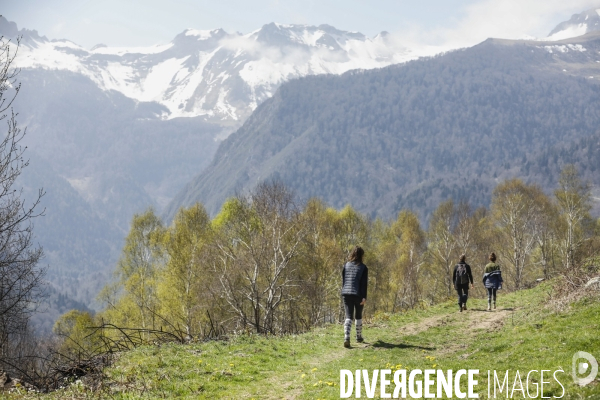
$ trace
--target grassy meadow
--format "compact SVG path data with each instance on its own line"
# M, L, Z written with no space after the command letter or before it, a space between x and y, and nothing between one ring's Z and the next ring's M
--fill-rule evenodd
M74 382L64 389L48 395L13 393L8 398L108 398L123 399L146 398L232 399L340 399L340 369L367 369L371 374L374 369L440 369L444 370L479 369L477 390L481 398L487 398L487 371L509 372L509 387L513 387L515 372L519 370L523 386L528 370L564 370L556 375L566 390L563 398L600 398L600 385L598 379L582 389L574 384L570 374L573 354L582 349L600 358L600 302L588 298L572 304L566 311L556 312L545 306L550 290L549 283L532 289L506 294L499 292L497 309L488 313L486 299L470 299L467 311L460 313L453 299L439 305L392 315L367 316L363 333L366 343L359 344L353 341L350 350L343 347L343 329L341 325L332 325L303 334L273 337L244 334L226 340L180 345L146 346L120 354L115 364L106 370L107 380L104 390L89 392L81 382ZM544 397L560 397L563 391L549 373L550 384L544 384ZM530 396L534 397L536 389L532 382L539 381L539 375L534 374L529 384ZM522 391L515 391L512 398L522 398ZM374 398L381 396L378 385ZM363 386L361 398L367 398Z

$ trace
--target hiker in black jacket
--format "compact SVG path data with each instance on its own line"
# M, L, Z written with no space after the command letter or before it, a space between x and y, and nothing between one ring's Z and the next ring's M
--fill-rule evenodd
M341 292L345 310L344 337L344 347L350 348L350 333L353 319L356 318L356 338L357 342L363 342L362 331L362 311L367 298L368 269L362 261L364 251L361 247L356 246L351 253L348 261L344 266L342 272L342 288Z
M468 299L469 281L473 289L473 278L470 266L466 262L466 257L464 254L460 256L460 262L455 266L453 274L453 280L454 286L457 291L458 297L458 304L461 312L467 309L466 304Z

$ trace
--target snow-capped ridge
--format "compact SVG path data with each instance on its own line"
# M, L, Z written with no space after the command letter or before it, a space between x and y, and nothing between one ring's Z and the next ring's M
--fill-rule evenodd
M274 94L279 85L288 80L313 74L341 74L349 70L378 68L412 59L417 56L392 40L387 32L382 32L371 39L358 32L347 32L325 24L319 26L271 23L247 34L229 33L220 28L209 30L185 29L169 43L143 47L113 47L100 44L88 50L68 40L48 40L35 34L25 38L17 60L18 67L66 70L88 76L103 90L115 90L130 98L143 102L157 102L170 110L167 118L200 116L210 121L227 124L239 124L263 101ZM0 34L6 31L13 35L21 34L16 24L0 19Z
M223 34L228 34L224 30L220 28L211 30L199 30L191 28L186 29L183 33L186 36L191 36L195 37L199 40L206 40L212 38L216 36L220 36Z
M541 40L556 41L581 36L589 32L600 31L600 9L591 9L578 14L574 14L570 19L559 24L549 33L548 37Z

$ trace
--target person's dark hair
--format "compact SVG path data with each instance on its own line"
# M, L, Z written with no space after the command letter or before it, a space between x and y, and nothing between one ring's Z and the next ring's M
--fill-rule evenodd
M489 256L489 260L492 262L495 262L496 261L496 257L495 253L492 252Z
M359 246L355 246L350 255L348 260L351 262L362 263L362 259L364 254L364 250Z
M460 262L465 262L466 258L466 255L464 254L462 254L459 259Z

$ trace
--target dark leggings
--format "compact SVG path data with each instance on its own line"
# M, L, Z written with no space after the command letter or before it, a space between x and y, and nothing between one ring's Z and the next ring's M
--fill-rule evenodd
M464 304L466 304L468 297L469 284L468 283L466 284L457 284L456 287L457 292L458 296L458 303L459 305Z
M493 301L495 304L496 300L496 295L497 289L495 288L487 288L488 294L488 303L491 303L493 297Z
M360 320L362 319L362 313L364 305L359 304L363 301L359 296L347 295L343 295L343 300L345 312L345 318L351 320L355 319Z

